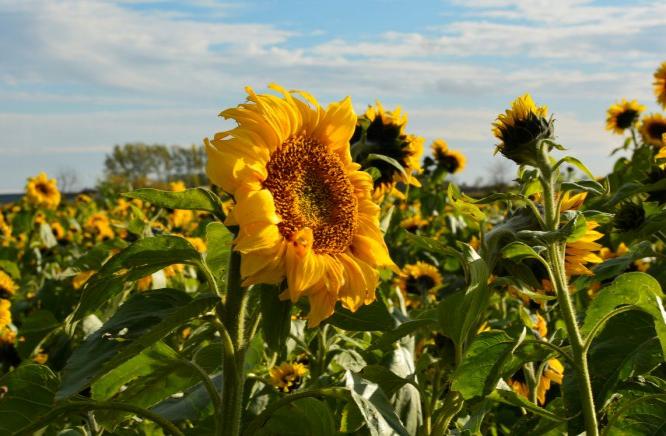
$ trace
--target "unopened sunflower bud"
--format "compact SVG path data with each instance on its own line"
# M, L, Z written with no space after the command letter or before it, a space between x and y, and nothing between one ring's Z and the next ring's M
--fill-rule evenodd
M633 203L625 203L616 214L613 223L615 228L621 232L625 232L636 229L642 225L645 221L645 211L641 206Z

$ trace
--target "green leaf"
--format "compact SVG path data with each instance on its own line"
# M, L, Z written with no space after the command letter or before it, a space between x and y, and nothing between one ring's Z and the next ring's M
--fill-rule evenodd
M654 324L660 340L664 356L666 356L666 315L662 302L663 294L658 281L650 275L640 272L630 272L621 275L610 285L603 288L587 309L584 323L581 329L582 334L586 336L591 332L593 327L602 320L604 316L617 307L625 305L631 305L651 315L654 319Z
M361 377L366 380L370 381L379 385L386 395L390 397L397 392L400 388L409 383L409 380L406 379L397 375L384 366L378 365L367 365L360 373Z
M511 259L517 262L527 258L533 258L543 262L543 259L533 248L522 242L516 241L511 243L504 247L502 251L502 256L507 259Z
M453 374L452 390L459 392L466 399L485 396L494 390L502 374L502 368L511 356L518 343L503 331L487 331L479 334L470 345L465 354L461 363Z
M186 322L208 311L219 301L219 297L209 294L193 299L182 291L171 289L161 289L132 295L100 329L86 339L82 345L73 352L63 371L63 385L58 394L59 399L66 398L77 393L106 373L130 359Z
M458 257L459 253L451 247L441 242L434 239L422 236L416 235L401 228L401 236L403 236L409 244L413 246L414 248L427 251L433 254L450 255Z
M166 399L151 409L151 410L172 421L198 420L203 416L212 411L210 397L203 383L199 383L185 390L182 397ZM211 379L219 392L222 388L222 375L216 375Z
M396 160L386 155L372 153L367 155L365 162L380 161L387 163L399 171L403 175L404 180L408 180L409 178L406 172L404 167Z
M166 191L150 188L141 188L128 193L122 194L126 197L131 198L137 198L148 202L158 207L174 209L193 210L197 210L209 212L220 216L224 216L220 200L217 195L207 189L199 187L178 192L170 191Z
M20 356L24 359L29 358L35 349L46 336L61 325L61 324L50 311L44 310L39 310L30 314L24 319L20 329L20 334L23 339L17 344L17 350Z
M19 268L16 263L8 260L0 260L0 269L4 270L7 273L15 280L19 280L21 276L21 273Z
M347 371L345 375L345 385L350 391L352 399L363 416L369 431L372 436L382 436L388 434L394 434L405 436L409 434L403 425L390 404L387 397L377 384L364 380L360 377Z
M257 434L264 436L308 436L310 435L333 436L337 435L335 420L333 414L327 404L323 401L308 397L293 401L275 411Z
M109 299L123 290L125 282L139 279L162 269L172 264L181 263L195 264L201 261L201 256L193 246L185 239L181 237L168 235L162 235L139 240L111 258L101 269L101 270L88 280L82 294L80 302L71 318L73 322L96 310Z
M369 305L362 306L356 312L352 312L340 306L336 307L335 313L326 321L339 328L349 331L386 331L391 329L397 324L388 311L383 301L379 297L376 301Z
M226 273L230 255L233 235L224 224L217 222L211 222L206 227L206 236L207 252L204 260L214 276L220 287L226 282Z
M590 193L597 195L602 195L606 193L606 190L603 185L598 182L594 180L582 180L584 181L570 182L563 182L560 188L561 192L572 191L570 190L582 191Z
M558 416L544 408L540 407L526 399L526 398L517 394L504 382L500 381L496 390L495 390L486 397L489 399L501 403L523 408L534 414L555 422L565 422L564 418Z
M437 319L417 319L404 322L394 329L387 332L380 336L373 342L368 350L372 350L376 349L387 350L392 346L392 344L406 336L409 335L422 328L431 328L437 325Z
M585 173L591 180L595 180L595 176L580 160L571 156L565 156L556 163L553 169L554 170L564 163L568 163L576 167Z
M278 286L264 285L260 285L258 291L260 298L260 307L262 316L261 323L264 338L270 350L276 352L281 352L284 347L291 328L291 314L292 304L290 300L281 300L279 297L280 290Z
M621 404L621 408L616 415L612 416L604 432L604 436L626 436L663 435L666 431L666 394L655 394L641 397Z
M0 385L6 388L5 392L0 395L0 434L12 434L32 423L52 409L55 393L58 388L59 382L57 376L46 366L29 364L29 365L20 366L13 371L0 378Z

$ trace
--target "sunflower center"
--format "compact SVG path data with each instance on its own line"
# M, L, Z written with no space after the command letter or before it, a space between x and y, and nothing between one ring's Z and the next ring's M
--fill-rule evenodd
M417 276L410 276L406 281L406 289L407 293L414 294L421 294L428 291L435 286L435 280L431 277L427 275L421 275Z
M283 219L278 225L281 234L288 239L304 227L309 227L313 233L313 250L317 253L342 253L351 243L357 227L358 204L353 187L339 158L324 145L313 139L305 136L295 136L288 139L273 153L267 166L268 176L262 185L273 194L277 213Z
M631 109L627 109L619 114L616 119L616 123L619 128L625 129L630 127L636 119L638 115L637 111Z
M660 139L665 132L666 134L666 123L662 122L653 122L648 125L647 131L650 137Z
M37 183L35 187L38 192L42 194L47 196L51 194L51 191L49 186L43 183Z

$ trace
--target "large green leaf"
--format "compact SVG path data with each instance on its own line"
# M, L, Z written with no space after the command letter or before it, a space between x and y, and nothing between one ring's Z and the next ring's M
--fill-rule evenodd
M233 237L233 235L224 224L217 222L211 222L206 227L206 237L207 251L205 259L207 265L218 283L220 287L226 282L226 275Z
M208 311L219 301L219 297L209 294L193 299L182 291L171 289L163 289L132 295L100 329L88 337L80 347L76 349L68 361L63 373L63 386L58 392L58 398L65 398L77 393L103 375L136 355L165 336L184 323Z
M335 419L329 407L325 402L312 398L302 398L288 404L275 411L257 434L264 436L307 436L311 435L332 436L337 435L336 430Z
M494 389L502 374L503 365L508 361L518 344L516 340L512 338L502 331L487 331L479 334L474 340L466 351L461 363L456 369L453 376L452 390L460 392L465 399L489 395Z
M406 336L411 334L420 329L431 329L438 324L436 319L425 318L423 319L410 320L401 324L394 329L386 332L375 340L370 346L369 350L378 349L386 350L390 348L392 344Z
M59 384L57 376L47 366L31 365L21 366L0 378L0 385L6 388L5 392L0 396L0 434L9 435L30 424L52 409L55 394Z
M345 377L345 385L350 391L352 399L359 410L364 419L369 431L372 436L381 436L389 434L394 434L405 436L409 434L394 411L387 397L377 384L365 380L347 370Z
M652 435L656 436L666 434L666 394L654 394L640 397L620 404L620 409L617 414L613 416L604 432L604 436L641 436Z
M654 318L654 325L659 337L664 355L666 357L666 315L662 302L663 294L659 282L650 275L640 272L631 272L620 275L612 284L603 288L592 302L586 312L585 320L581 330L584 336L589 335L595 325L601 321L612 310L624 305L630 305L648 313Z
M363 378L380 386L386 395L390 397L402 387L410 381L395 374L389 369L380 365L368 365L359 373Z
M198 210L209 212L220 216L224 216L219 198L212 192L207 189L198 187L178 192L170 191L166 191L150 188L141 188L123 195L130 198L137 198L149 202L155 206L173 209Z
M257 291L260 297L261 321L261 326L263 331L263 335L270 350L277 352L281 352L285 344L291 328L291 314L292 304L290 300L280 300L279 295L280 291L279 287L270 285L260 285Z
M80 302L72 317L74 322L97 309L110 298L114 296L123 290L125 282L139 279L166 267L172 264L181 263L199 264L201 257L197 250L184 238L170 235L162 235L139 240L134 243L110 259L87 283L83 291Z
M356 312L352 312L340 306L336 307L335 313L326 321L337 327L350 331L386 331L391 329L397 324L388 311L383 301L379 297L374 303L360 307Z
M50 333L60 326L61 324L50 311L44 310L38 310L26 317L21 325L20 332L22 339L17 345L17 350L22 359L26 359L30 356L42 340Z
M212 405L209 394L202 382L198 383L190 388L186 389L181 397L173 398L169 398L161 402L151 409L151 410L172 421L197 420L206 415L212 413ZM213 384L219 392L222 388L222 374L212 377Z

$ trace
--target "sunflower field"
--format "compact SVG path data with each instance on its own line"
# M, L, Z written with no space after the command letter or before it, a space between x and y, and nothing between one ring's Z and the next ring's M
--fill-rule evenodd
M449 178L466 167L466 157L439 138L425 151L425 140L410 129L406 112L376 104L357 116L349 97L323 107L310 93L269 85L270 91L259 94L247 87L247 100L220 113L235 126L205 139L209 186L188 186L174 179L166 189L142 188L116 195L93 193L67 198L44 172L28 180L23 198L0 208L0 435L419 435L664 434L666 430L666 311L662 302L666 285L666 115L646 112L640 102L621 100L607 110L607 129L618 135L615 166L607 176L593 175L571 149L557 141L558 121L526 93L488 124L496 139L496 159L509 159L519 165L515 183L495 193L460 189ZM655 71L653 88L659 105L666 110L666 61Z

